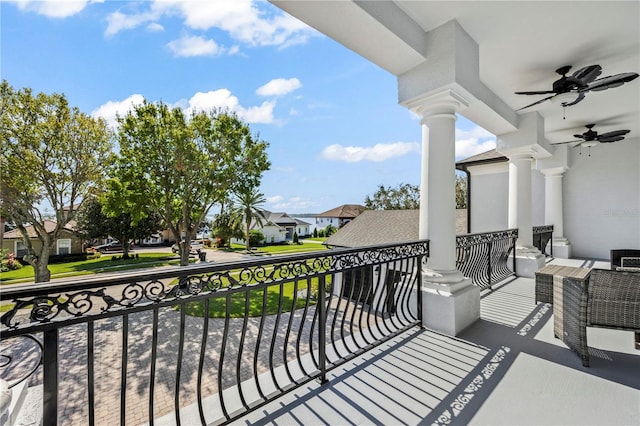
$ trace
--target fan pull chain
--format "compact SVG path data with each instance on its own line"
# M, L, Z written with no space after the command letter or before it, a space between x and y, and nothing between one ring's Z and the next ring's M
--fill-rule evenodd
M563 120L566 120L566 106L565 104L561 105L563 106Z

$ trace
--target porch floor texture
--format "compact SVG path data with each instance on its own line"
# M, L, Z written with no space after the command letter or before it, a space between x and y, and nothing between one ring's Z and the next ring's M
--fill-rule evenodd
M583 367L580 358L553 336L553 309L551 305L534 303L534 278L510 278L495 286L493 291L483 291L481 298L481 319L454 339L432 331L415 328L334 370L328 376L329 382L324 385L312 383L295 390L236 421L246 424L311 425L405 424L552 425L640 425L640 350L635 350L633 332L594 328L587 328L592 367ZM551 263L571 266L609 268L608 262L556 259Z

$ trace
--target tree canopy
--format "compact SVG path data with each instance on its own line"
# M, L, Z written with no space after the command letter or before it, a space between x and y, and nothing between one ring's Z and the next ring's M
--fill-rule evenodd
M420 202L420 191L418 186L409 184L401 183L396 187L386 186L379 184L377 190L371 197L367 195L364 201L364 205L367 209L378 210L391 210L418 209Z
M172 108L162 103L150 103L146 102L136 107L125 116L118 119L119 125L118 139L120 147L120 155L118 165L114 175L122 182L126 182L129 201L136 205L145 205L158 214L179 243L182 266L188 264L189 243L212 206L225 200L230 192L242 185L257 186L264 171L270 167L266 152L267 143L252 135L248 126L233 113L225 111L195 112L188 119L180 108Z
M80 112L78 108L70 107L64 94L35 94L28 88L15 90L4 80L0 87L0 144L0 179L2 183L2 210L21 232L28 252L24 259L34 267L35 282L49 281L48 258L61 231L74 220L77 208L81 201L99 187L103 181L112 149L110 133L105 122ZM27 228L30 224L41 243L35 247L27 233ZM56 223L54 230L45 229L45 219L54 219Z

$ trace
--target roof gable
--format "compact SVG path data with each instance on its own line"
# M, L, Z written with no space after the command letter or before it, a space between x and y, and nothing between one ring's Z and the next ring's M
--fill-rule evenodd
M345 219L350 218L354 218L358 216L367 209L363 205L350 204L345 204L317 215L316 217L322 217L343 218Z

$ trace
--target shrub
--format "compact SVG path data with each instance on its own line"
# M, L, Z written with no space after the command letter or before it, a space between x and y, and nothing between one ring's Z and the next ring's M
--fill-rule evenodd
M4 272L21 269L23 265L15 259L15 253L11 252L7 255L7 260L3 261L2 264L2 268L3 272Z
M296 244L300 244L299 242L299 238L297 232L294 232L293 237L293 243Z
M316 228L314 228L313 235L314 238L318 238L318 229Z
M263 244L265 237L263 233L257 230L251 230L249 236L249 243L251 247L259 246Z
M94 252L88 253L87 258L87 260L97 259L101 257L102 254L101 253L97 251L92 251Z

